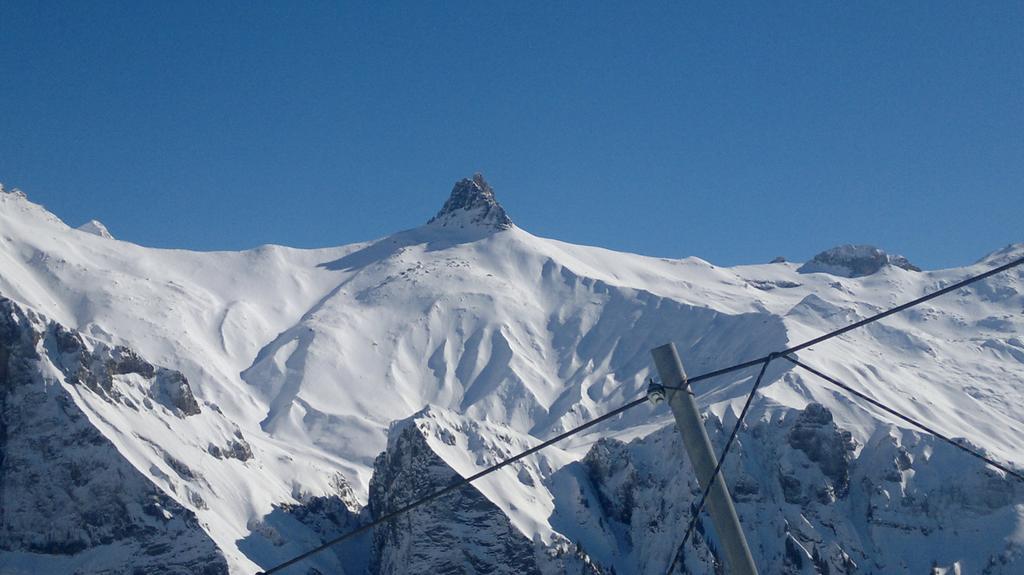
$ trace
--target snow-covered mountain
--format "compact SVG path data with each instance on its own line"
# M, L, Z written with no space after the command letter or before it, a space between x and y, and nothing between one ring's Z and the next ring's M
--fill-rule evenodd
M164 572L254 572L277 563L444 485L642 395L653 369L648 349L673 340L693 375L783 348L1023 255L1024 245L1012 245L964 268L920 272L903 258L859 245L828 250L803 266L784 262L722 269L699 259L650 258L536 237L514 225L482 176L459 181L441 211L426 224L370 242L312 251L270 245L238 253L149 249L116 239L92 226L73 229L17 191L0 193L0 386L0 571ZM923 573L932 567L1009 574L1024 569L1024 489L1013 480L778 361L771 368L726 472L758 564L766 572ZM642 407L487 477L472 488L415 511L368 536L318 555L288 572L401 573L453 572L663 573L676 549L697 490L667 409ZM1024 273L1017 269L800 353L806 361L1014 467L1024 467ZM713 442L734 422L753 373L737 373L697 384ZM715 572L715 537L708 529L688 548L683 564L690 572ZM114 479L126 484L116 497L98 497Z

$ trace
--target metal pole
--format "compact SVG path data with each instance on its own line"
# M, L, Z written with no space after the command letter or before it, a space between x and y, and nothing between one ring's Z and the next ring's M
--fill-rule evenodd
M670 343L650 350L663 386L685 388L683 389L665 389L666 398L672 411L700 486L705 488L718 463L701 417L694 395L690 390L682 364L674 344ZM757 575L757 569L754 563L724 478L720 471L707 497L706 505L716 532L720 538L728 572L735 575Z

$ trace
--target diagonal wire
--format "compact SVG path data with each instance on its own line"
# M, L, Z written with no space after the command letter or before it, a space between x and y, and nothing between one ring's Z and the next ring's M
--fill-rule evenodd
M683 539L678 548L666 573L671 575L693 531L705 504L707 496L718 478L722 467L732 445L742 425L754 397L761 383L769 365L776 356L772 354L764 360L760 371L746 400L739 416L717 462L716 466L704 489L698 504L693 513Z
M962 444L926 425L885 405L880 402L828 375L788 355L783 358L804 369L835 386L844 390L888 413L938 438L963 451L1010 475L1019 480L1024 482L1024 474L997 462L974 449Z

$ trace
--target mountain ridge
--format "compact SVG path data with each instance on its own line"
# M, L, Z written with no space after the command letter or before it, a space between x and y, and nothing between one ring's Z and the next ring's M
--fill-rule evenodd
M388 449L391 421L429 418L458 438L457 428L478 429L465 451L434 440L426 443L456 473L466 475L496 453L509 452L500 436L535 442L590 419L642 394L651 371L648 349L675 340L692 375L764 355L956 281L1024 248L1020 243L994 252L970 267L918 272L887 266L861 278L797 272L798 263L720 267L696 258L673 260L632 255L536 237L513 225L500 229L474 221L503 222L492 206L455 202L454 215L471 214L465 227L428 224L368 242L307 251L270 245L242 252L193 252L144 248L75 231L21 194L1 194L0 201L0 293L104 346L129 346L153 364L180 371L188 381L203 417L235 424L253 455L244 461L222 455L236 451L214 428L183 429L162 448L209 480L176 479L176 495L160 473L173 473L161 452L141 439L162 423L89 399L82 407L143 476L197 516L237 573L253 572L259 554L256 534L276 512L300 541L316 542L315 531L299 531L292 510L324 497L347 509L367 503L378 454ZM1020 419L1024 403L1012 382L1024 377L1024 347L1019 342L1024 276L1016 270L807 352L806 361L902 409L1019 467ZM527 540L558 546L569 527L552 511L571 497L557 472L584 458L596 440L640 441L672 426L668 412L641 408L563 445L549 457L550 473L534 469L495 480L535 483L537 501L507 506L496 489L479 490ZM856 455L892 425L886 418L781 365L773 365L751 416L752 427L820 404L854 442ZM699 399L712 421L732 425L752 375L741 373L700 384ZM794 539L790 547L824 535L816 528ZM202 494L206 510L187 499L185 487ZM856 546L854 539L836 539L846 554ZM483 192L485 186L471 179L456 183ZM898 481L900 490L914 491L913 478ZM802 485L826 479L796 474ZM218 460L208 448L211 437L222 456ZM668 540L658 543L657 555L667 553ZM624 568L641 564L605 559ZM789 539L770 541L784 551Z

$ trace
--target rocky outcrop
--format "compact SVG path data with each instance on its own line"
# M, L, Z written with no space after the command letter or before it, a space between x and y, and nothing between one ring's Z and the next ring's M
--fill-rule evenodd
M514 528L505 514L471 485L455 491L432 503L409 512L375 529L373 537L374 557L371 572L382 575L451 573L540 574L533 543ZM406 421L394 426L389 437L388 449L376 459L370 487L369 510L372 518L380 517L460 479L458 474L431 449L415 421Z
M633 510L635 509L635 491L641 482L640 475L630 457L627 445L618 440L602 438L592 447L583 460L584 466L597 487L597 493L602 508L614 519L626 525L631 523Z
M849 472L855 446L850 432L838 429L833 420L831 412L820 404L812 403L797 415L796 420L787 435L787 441L789 446L804 453L808 460L817 464L824 476L830 480L828 484L819 486L818 497L823 500L845 495L849 485Z
M215 574L228 572L223 555L198 524L195 514L155 486L120 454L115 446L95 428L51 369L44 366L48 359L57 359L67 385L83 385L109 401L126 401L111 383L111 371L145 369L131 354L89 353L80 336L15 305L10 300L0 299L0 565L13 566L16 572L188 573ZM122 357L133 357L129 362L117 364Z
M497 231L510 229L514 225L503 208L496 200L493 190L479 173L470 178L462 179L456 183L449 198L439 212L427 223L442 227L461 228L471 227L489 229Z
M241 431L236 429L234 433L235 437L228 440L227 444L222 447L212 443L208 445L207 452L219 459L236 459L240 461L247 461L253 457L253 453L251 447L245 439Z
M934 566L970 565L982 573L1016 573L1024 560L1024 548L1012 540L984 539L995 523L1008 521L1002 532L1009 532L1021 522L1017 508L1024 503L1024 488L935 438L893 428L860 447L837 423L828 409L814 402L802 410L787 410L772 418L754 422L742 430L723 470L760 572L785 574L922 573ZM579 530L572 536L605 541L613 550L605 558L620 573L663 573L677 548L700 493L673 426L627 444L614 440L598 440L579 465L583 480L576 492L579 504L562 499L559 508L576 508L570 528ZM716 573L722 568L718 543L705 513L698 521L695 535L681 554L681 573ZM705 423L716 449L720 449L729 430L712 416Z
M159 369L156 375L153 388L153 396L160 403L174 412L183 416L196 415L201 412L199 405L192 392L187 379L181 372L164 369Z
M117 402L134 409L139 408L114 387L114 377L121 375L138 375L145 383L147 401L151 400L163 406L179 417L199 414L201 409L191 390L188 380L181 372L154 366L140 357L131 349L121 346L111 348L101 343L87 345L81 334L71 331L56 323L50 323L46 329L46 336L43 347L48 358L65 376L64 381L72 385L82 385L108 402Z
M891 266L917 272L922 270L910 263L904 256L888 254L880 248L867 245L843 245L821 252L798 269L798 273L824 273L851 278L860 277L874 274L887 266Z

